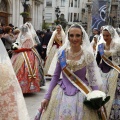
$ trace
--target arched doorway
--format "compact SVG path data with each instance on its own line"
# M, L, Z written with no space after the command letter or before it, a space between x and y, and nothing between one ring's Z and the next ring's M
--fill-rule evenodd
M0 23L5 23L3 24L8 25L8 18L10 14L8 12L8 8L9 8L7 0L2 0L0 4Z

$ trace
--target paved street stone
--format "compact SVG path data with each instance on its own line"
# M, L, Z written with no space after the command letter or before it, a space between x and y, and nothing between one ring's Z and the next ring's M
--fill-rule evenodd
M30 120L34 120L35 115L37 110L40 106L41 102L42 101L47 90L50 82L50 80L47 80L46 83L46 85L41 87L41 89L39 93L25 94L24 96L26 104L30 118Z

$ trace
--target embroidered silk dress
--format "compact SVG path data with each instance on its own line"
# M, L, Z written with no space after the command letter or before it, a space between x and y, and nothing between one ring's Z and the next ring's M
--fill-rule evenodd
M24 40L26 38L21 38L21 41L23 41L22 45L22 49L23 48L27 49L26 48L31 49L26 51L22 52L19 52L14 54L11 60L12 60L12 64L14 69L19 82L23 93L27 93L38 92L40 91L40 79L41 75L40 77L39 66L39 61L34 48L34 52L31 48L33 47L33 44L31 40L32 39L28 39Z
M109 115L109 120L120 120L120 76L117 71L108 65L102 60L99 52L98 51L97 57L96 59L98 64L100 68L101 75L103 80L104 86L102 90L107 94L110 95L110 101L107 103L106 108L108 117ZM116 43L114 43L112 47L112 50L104 50L104 55L109 59L112 61L114 60L112 59L114 59L118 60L118 56L116 56L116 58L113 58L113 53L117 52L118 50L120 54L120 45Z
M47 93L45 96L45 99L50 99L49 104L46 111L44 112L43 113L40 120L98 120L98 117L95 111L91 109L86 107L83 103L85 98L85 95L74 86L68 79L65 75L66 74L62 73L63 77L61 81L59 78L61 73L62 72L61 67L59 62L57 62L56 68ZM89 64L86 64L84 53L81 57L81 59L77 61L67 60L67 64L70 70L82 80L85 84L89 86L94 90L98 89L98 86L94 83L96 83L97 78L94 74L94 69L93 58L90 57L93 55L88 54L87 57L88 62L89 60ZM88 71L89 81L86 77L86 74Z
M4 46L1 41L1 38L0 40L0 52L1 50L0 55L0 120L30 120L26 106L24 98L18 81L15 74L11 63L10 58L9 58Z

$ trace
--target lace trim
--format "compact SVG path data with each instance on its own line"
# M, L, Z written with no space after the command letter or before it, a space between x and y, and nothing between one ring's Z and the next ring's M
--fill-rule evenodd
M10 60L4 62L6 62L6 64L4 63L0 63L0 71L1 75L0 82L0 106L3 106L1 107L0 108L0 116L1 120L5 119L8 120L8 119L15 120L30 120L29 117L26 107L24 99L18 82L11 65L10 62Z
M2 73L0 76L1 80L0 78L0 92L4 91L4 90L8 89L11 84L14 84L14 81L11 79L16 79L14 74L11 74L11 72L9 68L10 68L12 67L7 64L1 64L0 62L0 73Z
M65 62L67 62L68 68L74 72L85 67L86 66L85 57L84 59L84 54L83 54L80 59L80 60L77 61L71 60L66 59L68 60Z

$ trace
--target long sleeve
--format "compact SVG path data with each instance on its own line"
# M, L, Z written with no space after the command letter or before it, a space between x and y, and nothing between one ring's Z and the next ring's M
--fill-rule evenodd
M11 44L16 41L16 38L15 37L11 38L9 35L4 37L8 40L6 41Z
M57 62L55 71L49 86L49 88L47 92L48 93L46 93L44 98L49 100L51 96L51 94L53 90L59 81L61 71L61 67L59 63L60 62Z
M99 69L95 60L87 66L88 76L89 85L91 86L93 90L95 90L101 88L102 84L102 79L99 72Z

